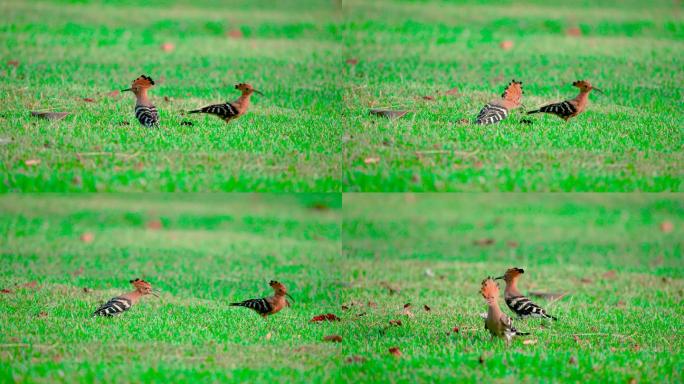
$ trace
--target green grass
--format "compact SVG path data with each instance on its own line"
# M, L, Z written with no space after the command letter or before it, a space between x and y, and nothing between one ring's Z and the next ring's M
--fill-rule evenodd
M85 197L51 196L5 196L0 199L1 254L0 287L14 292L0 294L0 382L179 382L279 382L291 380L329 380L340 360L340 346L321 340L326 334L339 333L344 324L310 324L311 316L336 309L339 302L335 288L336 274L330 264L339 256L340 222L340 196L297 195L285 196L259 195L165 195L93 195ZM129 289L128 279L143 276L162 291L162 299L146 298L122 316L112 319L88 317L102 302ZM229 302L270 293L269 279L279 279L289 287L296 303L266 322L249 310L227 306ZM147 221L158 220L163 224L160 230L147 229ZM95 236L90 244L78 239L87 231ZM36 281L36 288L21 288L24 283Z
M682 342L684 337L682 239L684 235L684 202L680 196L656 195L447 195L393 195L345 194L343 205L343 272L348 281L343 300L363 304L346 313L345 320L365 337L354 337L344 342L344 354L362 356L366 362L342 369L345 376L368 382L567 382L626 383L632 378L639 382L681 382L684 369ZM521 291L565 292L569 295L552 304L542 299L535 299L560 319L552 324L534 320L515 321L519 329L532 333L527 339L537 342L529 345L515 339L509 348L501 341L491 341L478 314L486 311L486 305L478 292L480 283L486 276L497 276L513 265L527 270L521 281ZM414 318L400 314L404 303L412 303ZM668 220L675 230L665 234L658 227ZM403 354L399 359L388 354L389 347L398 347ZM482 238L495 240L489 247L473 244ZM392 319L402 320L402 327L388 326ZM382 282L400 290L391 295ZM368 300L377 303L377 309L366 306ZM459 327L460 333L447 335L454 327ZM422 305L428 305L432 311L425 312ZM358 312L368 313L356 318Z
M343 94L338 82L340 60L339 25L334 4L327 1L158 1L8 1L0 3L0 57L0 155L1 191L335 191L341 189L341 118L339 103ZM228 125L215 118L201 116L181 117L182 111L238 97L233 84L248 81L267 95L254 97L249 113ZM130 93L109 98L106 93L127 87L140 73L151 75L159 83L149 94L160 111L160 129L147 129L139 126L133 116L134 98ZM72 114L60 122L43 121L29 116L32 110L68 111ZM167 53L160 48L166 41L175 45L175 50ZM244 37L237 40L226 35L231 31L240 30ZM192 127L179 125L186 118L195 123ZM40 160L40 165L26 165L26 160ZM95 103L83 102L82 98L95 98Z
M684 78L682 5L672 1L526 1L350 1L345 2L344 57L358 59L358 65L347 65L344 99L347 105L343 143L343 184L347 191L682 191L683 137L681 104ZM588 111L567 123L553 116L534 115L532 125L520 124L521 110L499 125L481 127L470 124L486 101L499 96L511 78L523 81L526 109L576 96L572 81L585 78L606 92L605 97L592 92ZM391 107L412 111L407 116L393 122L368 116L369 107ZM434 101L423 100L421 96L434 95L458 86L458 96L437 95ZM503 41L513 41L513 48L506 52L498 46ZM580 38L565 34L570 27L580 28ZM377 158L377 162L364 163L364 159Z

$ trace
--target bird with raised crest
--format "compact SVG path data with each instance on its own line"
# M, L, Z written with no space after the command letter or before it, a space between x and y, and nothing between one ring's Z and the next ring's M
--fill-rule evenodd
M522 86L522 82L512 80L507 86L499 99L495 99L486 104L480 111L476 119L475 123L484 125L497 123L507 117L510 111L521 106L521 100L523 93Z
M113 298L98 308L93 314L93 316L105 316L109 317L118 315L128 310L139 301L139 299L146 295L151 294L158 297L158 292L152 288L150 282L137 278L129 282L134 286L135 290L133 291Z
M145 75L142 75L134 80L130 88L124 89L121 92L132 91L136 97L135 114L138 121L144 126L149 128L157 125L159 118L158 111L148 98L147 91L156 84L152 78Z
M253 93L264 94L253 88L251 84L243 83L235 84L235 88L242 92L242 95L234 101L218 104L210 105L199 109L188 111L189 114L199 113L203 113L216 116L227 122L235 119L245 114L250 104L250 100Z
M590 82L583 80L579 80L572 83L573 86L579 88L580 92L575 98L556 103L554 103L543 106L536 110L528 111L527 114L544 113L552 114L564 119L567 123L569 119L578 115L584 111L588 103L588 99L589 93L593 90L603 93L600 89L593 87Z
M491 277L489 277L482 281L480 292L485 299L488 305L488 311L485 318L485 329L489 331L492 337L504 338L508 344L513 337L527 335L530 333L524 333L517 330L513 325L512 319L502 312L498 304L499 287Z
M262 298L250 299L240 302L231 303L230 306L239 306L248 308L253 310L264 318L274 314L280 311L285 307L290 305L286 298L286 296L292 299L292 297L288 294L287 289L282 283L273 280L268 283L274 292L272 296Z
M520 268L510 268L502 276L495 278L504 280L506 284L504 295L505 301L510 310L517 314L520 318L529 317L543 318L548 319L557 320L557 318L548 314L545 310L520 293L517 287L517 282L521 275L524 274L524 270Z

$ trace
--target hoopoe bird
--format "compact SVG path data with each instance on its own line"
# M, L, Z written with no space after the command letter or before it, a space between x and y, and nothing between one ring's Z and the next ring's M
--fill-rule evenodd
M239 306L252 309L265 319L265 318L278 312L286 306L290 307L290 303L286 300L286 296L292 299L292 297L288 294L287 289L282 283L273 280L268 283L274 291L273 295L269 297L253 299L250 299L240 302L231 303L230 306Z
M506 285L504 293L505 301L510 310L517 314L520 318L529 317L545 318L548 319L557 320L557 318L548 314L545 310L520 293L517 287L517 282L519 278L524 272L524 270L520 268L511 268L506 271L504 275L496 278L497 280L501 279L505 281Z
M235 84L235 88L241 91L242 95L234 101L218 104L210 105L199 109L188 111L188 113L204 113L216 116L227 122L228 122L241 116L246 112L250 104L250 98L253 93L257 93L263 96L263 93L253 88L251 84L244 83Z
M513 79L508 85L502 94L500 99L495 99L486 104L480 111L476 119L475 123L484 125L497 123L507 117L510 111L521 106L521 100L523 93L522 86L522 82L517 82Z
M514 336L522 336L530 334L521 332L520 332L513 327L512 319L502 312L498 304L499 287L491 277L489 277L482 281L480 292L485 299L488 305L488 311L485 320L485 329L487 329L493 337L501 337L505 338L508 344Z
M93 314L93 316L116 316L126 311L136 304L140 298L146 295L151 294L158 297L158 293L154 290L149 282L148 282L138 278L129 281L134 286L135 290L131 292L113 298L96 310Z
M567 122L569 119L578 115L584 111L588 103L588 95L593 90L603 93L600 89L593 87L587 80L579 80L572 83L572 85L580 89L580 93L575 98L556 103L545 105L536 110L528 111L527 114L542 113L550 113L562 118Z
M157 125L159 118L157 109L150 101L148 97L147 92L155 83L153 79L145 75L142 75L133 81L131 88L120 90L123 92L130 91L134 93L136 97L135 116L142 125L149 128Z

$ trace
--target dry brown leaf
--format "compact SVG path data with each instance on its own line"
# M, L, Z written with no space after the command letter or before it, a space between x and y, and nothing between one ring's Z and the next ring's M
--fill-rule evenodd
M235 39L240 39L244 37L244 36L243 32L239 29L231 29L227 34L228 37Z
M265 338L268 342L272 337L272 332L269 332L265 335Z
M147 222L147 228L151 230L158 230L162 228L162 224L160 220L156 219L155 220L151 220Z
M506 51L507 51L513 48L513 44L514 45L512 41L507 40L500 43L500 48Z
M94 103L96 100L94 98L86 97L87 98L82 98L82 101L90 103Z
M669 233L673 231L674 227L673 223L671 221L665 220L667 221L663 221L660 225L660 228L661 232L665 233Z
M348 357L345 361L348 363L362 363L366 361L366 359L362 357L357 355L355 355Z
M377 303L370 301L368 301L367 305L369 306L367 307L373 308L377 308Z
M407 114L409 112L407 111L403 110L399 110L377 109L371 109L369 112L370 114L387 118L391 120L400 118Z
M389 349L389 353L396 357L400 357L402 354L399 348L397 347L390 347Z
M171 52L175 49L175 45L173 43L167 42L165 44L164 42L161 46L162 51L167 52Z
M437 99L433 96L429 95L424 95L426 96L422 96L423 101L424 100L431 101L433 101Z
M33 116L55 121L60 120L67 116L69 114L66 112L41 112L33 111L31 112L32 116Z
M592 283L593 281L593 280L589 278L584 277L579 280L583 283Z
M610 270L608 271L602 275L602 277L608 279L612 279L616 278L617 275L615 270Z
M578 363L576 358L577 357L571 356L569 360L569 364L573 365L577 365L577 363Z
M459 88L457 87L453 87L445 92L446 95L458 95L459 93Z
M523 339L523 344L526 345L532 345L537 343L537 339L525 339L524 341Z
M581 32L580 28L576 27L569 27L571 28L567 28L565 32L567 36L578 37L582 36L582 32Z
M424 305L423 307L426 312L430 312L431 310L431 309L428 305Z
M315 316L309 321L312 322L332 321L340 321L339 316L338 318L335 314L329 313L328 314L324 314Z
M24 163L27 166L32 166L39 165L41 162L41 160L37 159L28 159L30 160L25 160Z
M400 320L390 320L389 323L392 326L402 326L402 321Z
M19 65L19 61L17 60L9 60L8 62L7 60L7 65L10 66L17 68Z
M106 94L108 95L105 96L111 97L115 97L119 95L120 93L120 91L118 90L113 90Z
M94 239L94 234L90 232L86 232L82 234L81 233L80 239L82 242L87 243L91 243Z
M21 287L26 288L33 289L37 287L37 281L30 281L32 282L28 282L21 285Z
M87 287L84 287L83 290L84 293L91 293L92 291L92 289Z
M346 60L346 64L353 66L357 65L359 62L360 61L356 58L349 58Z
M338 335L328 335L323 338L324 341L337 342L337 343L342 342L342 336Z
M495 242L495 240L491 238L482 238L484 239L480 239L473 241L474 246L475 245L482 246L489 246L494 244Z
M40 318L44 318L48 316L48 313L44 311L40 311L42 312L39 312L38 317Z
M13 291L9 289L5 288L4 288L0 290L0 293L7 294L13 293Z
M364 159L364 163L368 165L371 164L375 164L379 162L381 160L377 157L369 157Z
M341 309L347 311L345 310L349 310L349 307L347 305L343 305L342 304Z

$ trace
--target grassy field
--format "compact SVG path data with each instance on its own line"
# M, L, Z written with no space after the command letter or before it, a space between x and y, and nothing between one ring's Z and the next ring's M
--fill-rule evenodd
M682 5L676 1L591 1L571 2L535 0L497 2L487 1L377 1L345 0L344 58L353 60L347 65L345 87L345 133L343 139L343 184L347 191L682 191L684 132L681 125L684 75ZM523 80L525 106L529 110L549 102L576 96L572 81L585 78L606 92L605 97L592 92L587 112L567 123L553 116L534 115L531 126L520 123L521 110L499 125L481 127L471 124L481 107L488 101L499 96L510 79ZM394 122L367 115L371 106L410 110L409 114ZM458 87L457 95L445 95L445 91ZM505 51L499 45L509 41L513 46Z
M353 337L343 343L344 356L360 356L365 362L343 368L343 376L358 382L424 382L567 382L614 383L683 382L684 268L682 261L684 230L684 201L681 196L595 195L403 195L344 195L343 229L342 234L344 261L341 271L348 279L343 302L353 303L343 320L365 337ZM478 292L480 283L486 276L498 276L512 266L524 267L521 291L561 292L569 294L552 304L543 299L535 299L560 319L552 324L534 320L516 321L517 328L530 333L528 344L516 339L509 348L503 342L491 341L479 314L486 311L486 304ZM412 318L401 313L405 303L411 303ZM387 351L397 346L403 355L398 359ZM401 320L402 326L390 326L390 320Z
M78 197L54 196L5 196L0 199L0 229L5 235L1 243L0 289L9 289L0 294L0 382L279 382L293 380L329 380L341 360L339 345L321 340L325 335L338 333L343 324L317 324L308 322L314 315L337 309L339 301L335 284L339 281L331 264L340 252L340 196L200 195L149 196L111 195ZM147 297L122 316L112 319L89 317L102 302L129 289L128 279L143 276L162 291L161 298ZM296 302L266 322L247 309L229 307L227 303L271 293L268 281L276 278L288 286ZM79 239L88 232L93 236L90 243Z
M0 191L335 191L341 189L341 127L339 74L341 49L336 7L330 1L221 1L217 0L149 1L27 1L9 0L0 2L0 78ZM255 95L249 113L228 125L213 117L181 116L182 111L236 98L235 83L248 81L267 95L263 97ZM144 73L154 78L158 84L149 94L160 111L160 128L150 130L139 126L133 116L134 98L130 93L109 97L108 92L129 87L132 80ZM69 111L64 121L50 122L31 117L30 110ZM168 52L160 47L168 42L174 49ZM180 125L187 118L194 126Z

